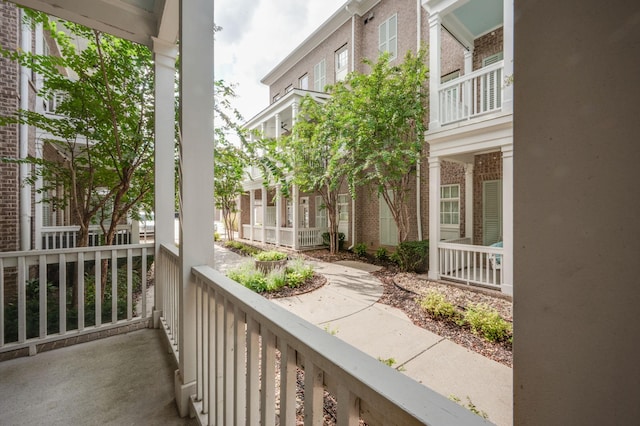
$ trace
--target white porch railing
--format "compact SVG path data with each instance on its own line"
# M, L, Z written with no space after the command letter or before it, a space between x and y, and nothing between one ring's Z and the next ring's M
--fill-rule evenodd
M177 246L162 244L160 248L160 258L156 264L156 277L162 277L162 279L156 279L156 289L162 296L157 307L161 312L160 320L163 327L176 360L177 362L179 358L178 348L179 338L179 324L180 318L179 314L180 266L179 251Z
M322 233L327 232L327 228L299 228L297 232L298 238L298 248L316 247L323 244ZM294 246L294 228L280 228L280 245L290 247ZM272 227L266 226L266 243L276 244L276 236L278 231L277 227ZM262 226L253 226L254 241L262 241ZM242 225L244 239L251 240L251 231L252 225Z
M482 68L471 73L442 84L438 92L439 98L439 104L440 124L444 125L463 120L471 119L482 114L499 111L502 105L502 92L504 60Z
M123 246L110 246L0 253L0 353L29 347L29 352L35 354L41 345L64 339L83 336L97 331L115 328L134 323L149 323L146 306L147 256L153 255L153 244ZM140 312L134 312L133 278L135 273L140 284ZM107 288L102 289L102 263L107 260ZM124 291L126 303L117 303ZM105 292L105 302L100 302L100 295ZM78 288L74 293L72 286Z
M72 248L77 246L77 239L80 227L78 226L49 226L41 228L41 237L42 249L55 249ZM118 225L115 236L114 245L119 245L130 244L133 242L132 235L132 225ZM100 225L91 225L89 228L89 246L99 246L104 244L104 234Z
M219 424L296 424L296 416L303 407L305 424L323 424L325 390L337 400L337 424L357 425L360 418L369 424L428 425L449 425L486 424L481 418L392 369L326 332L232 281L210 267L202 266L192 269L196 283L196 393L192 400L193 408L202 424L212 425ZM303 384L304 394L302 402L297 399L298 374L304 374Z
M469 284L482 285L499 289L503 281L502 270L501 266L503 257L503 248L473 245L448 242L438 242L439 268L439 274L441 278L451 279Z

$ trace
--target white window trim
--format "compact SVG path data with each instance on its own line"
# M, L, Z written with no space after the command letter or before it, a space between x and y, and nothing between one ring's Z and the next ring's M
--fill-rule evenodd
M398 28L397 21L397 13L396 13L382 23L379 27L378 33L379 37L379 52L382 53L386 52L390 52L389 60L393 60L396 59L398 51L397 42L397 32ZM391 34L390 31L390 26L393 21L395 28L395 33Z
M309 77L308 73L306 74L305 74L298 79L298 84L300 89L304 90L308 90L309 88Z
M484 58L482 61L482 67L484 67L493 64L502 60L503 60L503 52L499 52L497 53Z
M440 198L440 222L441 228L450 229L458 229L460 225L460 184L449 184L447 185L441 185L440 190L441 197ZM443 202L457 202L457 223L451 223L447 224L443 223L443 216L445 213L443 210ZM458 197L442 197L443 189L448 188L452 188L456 186Z
M324 58L314 66L314 90L320 92L324 91L324 87L326 86L326 62Z
M345 79L348 72L349 54L348 50L348 46L346 44L335 52L335 81L341 81ZM344 59L341 67L341 62L340 57L344 55Z

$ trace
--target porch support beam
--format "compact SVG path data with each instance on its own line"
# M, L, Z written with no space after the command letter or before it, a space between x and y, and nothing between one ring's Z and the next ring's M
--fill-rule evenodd
M249 189L250 197L250 230L249 237L250 241L254 241L255 212L255 190L251 189L250 191Z
M513 294L513 147L510 145L502 148L502 157L503 177L502 181L503 187L503 246L504 256L502 268L503 277L502 292L508 294Z
M267 205L267 189L263 186L261 190L261 198L262 196L261 205L262 207L261 212L262 232L261 237L261 241L264 245L266 242L266 233Z
M429 80L429 96L430 114L429 129L434 130L440 127L439 118L439 92L441 69L441 18L440 13L436 12L429 16L429 71L430 75Z
M298 237L299 225L299 191L298 186L294 184L292 187L292 217L293 225L292 246L294 250L299 250L299 241Z
M503 5L503 56L504 62L503 77L503 81L505 81L513 75L514 66L513 62L514 56L514 0L504 0ZM506 113L513 113L513 84L508 83L503 85L503 89L502 94L503 98L502 107L502 111Z
M280 238L281 216L282 196L281 189L281 185L277 184L276 187L275 203L276 205L275 210L276 218L275 216L276 224L275 222L276 232L276 246L280 246L281 242Z
M429 279L435 280L439 279L439 271L438 244L440 240L440 197L441 165L439 157L430 157L429 160L429 268L428 275Z
M473 185L474 165L471 163L467 163L465 166L465 238L471 238L471 244L473 244L473 218L474 202Z
M155 144L154 159L156 171L154 177L155 181L154 208L155 232L154 236L155 246L155 259L161 259L160 248L162 244L174 244L175 237L174 226L175 180L174 153L174 125L175 113L174 109L175 95L175 62L178 48L176 44L154 39L153 44L155 70ZM162 289L166 286L166 276L162 274L157 274L154 298L153 324L155 328L160 327L160 317L162 315L163 297Z
M181 131L180 156L180 267L179 316L179 368L175 376L176 401L181 416L189 415L189 397L195 393L196 373L196 316L196 286L191 272L193 267L203 265L213 266L214 201L213 174L213 82L214 78L213 39L214 17L213 2L209 0L180 1L180 94L181 98L179 118Z

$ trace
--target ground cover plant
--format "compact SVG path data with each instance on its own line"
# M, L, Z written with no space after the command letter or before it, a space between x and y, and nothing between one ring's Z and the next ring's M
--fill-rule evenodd
M315 275L312 266L306 264L300 259L294 259L286 267L280 268L276 268L265 274L264 272L257 268L253 262L246 262L237 267L232 269L227 272L228 277L234 280L252 290L259 293L277 291L284 287L297 288Z

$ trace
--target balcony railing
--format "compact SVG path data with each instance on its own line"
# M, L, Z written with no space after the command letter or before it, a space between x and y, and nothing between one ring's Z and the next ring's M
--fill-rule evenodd
M135 324L147 327L149 320L146 303L147 281L147 256L153 254L153 245L129 245L125 246L110 246L0 253L0 353L27 348L34 354L41 350L43 346L63 339L76 338L80 341L87 335L99 331ZM136 310L135 283L139 286L140 309ZM106 275L105 288L101 287L104 272Z
M79 226L49 226L41 228L41 239L42 249L54 249L73 248L77 246L77 239L80 228ZM116 229L116 233L114 241L114 245L119 245L130 244L134 241L132 234L132 225L118 225ZM97 246L104 245L104 234L100 225L93 225L89 227L89 246Z
M482 68L471 73L442 84L438 92L440 121L441 125L445 125L464 120L472 119L481 115L499 111L502 106L502 92L504 60Z
M297 424L297 417L304 416L304 424L323 424L325 398L333 399L337 404L336 424L357 425L361 419L369 424L430 425L485 424L482 419L326 332L232 281L210 267L203 266L192 269L196 284L196 394L192 399L192 406L202 424L210 425L221 424Z
M323 244L322 233L327 232L327 228L300 228L297 230L298 248L316 247ZM294 236L295 232L293 228L279 228L280 244L287 247L294 247ZM278 227L268 226L265 227L266 233L266 238L265 242L272 244L276 244L276 236L278 231ZM256 224L253 228L253 240L262 242L262 226ZM243 234L243 238L251 240L251 233L252 225L242 224Z
M503 282L502 270L503 248L499 247L495 247L471 245L469 239L460 239L455 242L448 241L438 243L439 265L439 274L441 278L454 280L463 282L467 284L475 284L499 289Z

